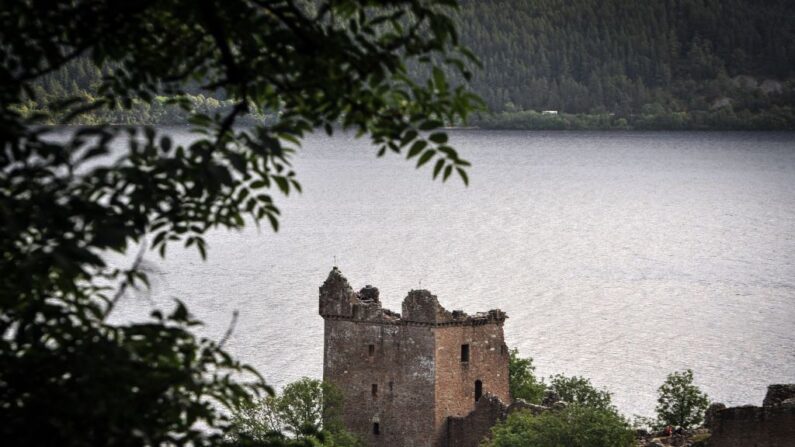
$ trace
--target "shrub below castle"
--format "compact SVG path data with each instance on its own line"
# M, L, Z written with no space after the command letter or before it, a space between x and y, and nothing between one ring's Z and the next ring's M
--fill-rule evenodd
M273 395L243 409L235 415L233 419L235 430L229 437L233 444L240 444L269 442L276 445L294 446L361 447L360 441L343 427L338 414L343 404L343 398L340 392L330 384L317 380L304 377L286 386L280 395Z
M492 429L492 437L485 445L489 447L616 447L632 446L634 440L634 435L625 419L613 411L577 405L572 405L560 411L550 411L535 415L526 411L517 411Z

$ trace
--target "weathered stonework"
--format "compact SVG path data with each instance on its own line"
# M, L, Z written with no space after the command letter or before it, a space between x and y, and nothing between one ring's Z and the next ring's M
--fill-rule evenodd
M522 410L536 415L548 411L554 411L554 409L546 406L531 404L521 399L517 399L508 405L495 396L487 395L478 401L473 411L462 417L452 416L448 417L447 435L448 445L459 447L479 447L484 439L490 437L492 428L498 423L505 420L512 412Z
M464 417L475 409L477 391L483 396L488 394L504 402L510 402L508 379L508 351L504 342L503 327L506 315L498 309L470 316L461 311L449 312L440 305L436 297L426 290L412 290L404 300L401 315L382 308L377 288L369 286L355 293L336 266L320 288L319 311L325 321L324 336L324 380L339 388L345 399L342 419L347 428L357 435L369 446L441 447L462 445L448 441L448 417Z
M768 389L765 397L763 401L763 407L777 407L783 405L788 400L795 398L795 384L773 384L768 386Z
M789 385L770 385L762 407L748 406L727 408L716 411L711 422L711 435L709 443L710 447L795 447L795 385Z
M450 416L448 423L447 432L447 437L449 445L459 447L478 447L483 439L488 436L492 427L497 423L505 418L507 412L507 408L501 400L491 395L486 395L478 401L474 410L467 415L462 417Z

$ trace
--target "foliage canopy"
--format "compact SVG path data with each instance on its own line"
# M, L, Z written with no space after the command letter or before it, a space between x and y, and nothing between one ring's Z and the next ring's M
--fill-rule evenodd
M533 404L540 404L543 398L546 387L542 380L538 379L535 375L535 368L532 357L524 358L520 356L517 348L510 349L509 366L509 382L510 394L513 399L522 399Z
M165 256L167 245L179 243L206 255L205 233L212 228L234 229L263 220L279 228L273 190L286 194L301 189L289 162L303 135L320 127L332 134L335 124L370 138L382 154L393 151L417 160L417 166L433 163L434 177L457 173L466 183L466 161L459 158L439 126L464 119L477 103L475 96L447 81L440 65L467 79L469 52L458 45L456 29L449 16L456 3L451 0L398 0L385 3L366 0L262 0L58 1L6 1L0 11L0 272L0 434L15 445L157 445L218 445L233 425L222 409L233 410L270 390L256 371L231 357L220 342L194 336L195 321L181 302L168 316L158 311L145 323L114 325L107 320L121 296L148 283L138 264L146 248ZM36 96L35 81L84 56L105 71L95 97L73 97L50 106L64 123L87 111L132 105L162 95L189 113L198 138L181 146L154 128L96 126L76 128L66 142L49 138L52 129L31 124L42 116L23 116L19 105ZM229 108L211 116L197 112L184 93L196 88L210 96L222 96L231 102ZM143 248L131 268L106 265L103 252L125 252L137 244ZM244 128L234 126L246 113L273 113L277 120ZM429 66L427 80L410 79L405 66L407 62Z
M486 447L621 447L633 445L634 436L626 421L614 412L576 405L572 405L560 411L547 411L537 415L524 411L513 412L505 421L492 428L492 438L486 443Z
M264 441L275 438L290 439L294 442L322 442L324 446L345 447L354 447L360 445L359 441L343 427L340 416L340 412L344 404L342 394L330 384L305 377L286 386L280 395L269 396L242 408L234 415L234 429L230 437L234 441L245 439ZM285 433L291 437L285 437Z
M709 405L709 400L706 394L699 389L693 382L694 378L692 370L688 369L680 372L674 372L668 375L664 383L659 387L656 411L659 426L669 425L686 429L700 425L703 421L706 410Z
M790 129L793 125L792 107L795 90L795 27L791 1L778 0L762 3L752 0L652 0L640 2L629 0L509 0L495 1L463 0L458 20L463 42L481 58L486 68L473 78L472 87L494 112L524 110L556 110L568 113L614 113L625 117L631 114L661 116L668 112L708 111L718 97L731 98L730 112L748 111L752 116L764 111L788 115ZM767 93L756 86L765 79L779 80L784 88L779 94ZM753 86L743 86L737 76L754 77Z
M611 401L611 395L607 390L595 388L588 378L577 376L568 377L560 374L550 377L549 385L549 389L557 394L562 401L572 404L608 411L616 411Z

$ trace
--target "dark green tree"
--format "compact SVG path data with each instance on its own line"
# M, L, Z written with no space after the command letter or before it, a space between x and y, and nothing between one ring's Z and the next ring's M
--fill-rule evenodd
M544 392L546 388L545 384L535 376L535 368L530 357L524 358L520 356L517 348L510 349L509 368L509 384L511 397L514 399L522 399L530 403L536 404L540 404L544 396Z
M518 411L513 413L504 421L495 426L492 430L491 438L484 444L488 447L626 447L633 445L634 436L627 422L614 412L595 408L573 405L559 411L549 411L536 415L526 411Z
M233 229L265 220L277 230L279 213L273 195L301 190L289 161L304 135L319 127L332 134L335 124L372 140L380 156L390 151L417 160L417 166L433 163L433 174L446 179L455 172L466 182L466 167L438 127L463 120L477 102L472 94L446 80L444 66L462 80L469 77L470 54L459 46L451 16L454 0L397 0L386 3L366 0L173 0L122 2L106 0L81 1L27 0L2 3L0 18L0 224L0 436L11 445L219 445L233 425L225 414L271 392L260 376L225 352L223 343L194 336L195 321L181 302L171 313L154 312L150 321L133 324L112 324L107 320L120 297L147 285L146 275L138 266L145 249L165 254L169 244L182 244L206 255L205 232L217 228ZM199 137L183 147L155 128L97 126L74 129L67 142L48 139L51 129L33 125L47 116L20 114L22 102L36 98L35 82L84 57L104 73L94 93L50 103L47 108L63 123L89 111L129 109L163 95L188 113ZM185 95L189 89L231 101L228 108L210 115L198 113ZM106 264L103 254L109 251L125 252L140 246L137 262L125 269ZM249 127L234 126L242 116L271 113L277 119ZM425 80L408 77L406 63L427 67ZM122 150L111 152L109 146L116 141Z
M280 395L269 396L240 409L233 417L234 428L230 435L230 440L237 441L246 438L263 441L279 437L296 441L322 441L323 445L337 447L355 447L361 445L357 438L347 431L342 424L340 415L344 403L342 394L330 384L309 378L303 378L286 386Z
M693 382L693 371L688 369L681 372L674 372L668 375L665 381L658 390L658 397L656 410L659 427L669 425L686 429L700 425L703 421L706 410L709 405L709 398Z
M559 398L567 403L609 411L616 411L611 401L611 395L607 390L595 388L588 378L577 376L568 377L560 374L550 377L548 388L558 394Z

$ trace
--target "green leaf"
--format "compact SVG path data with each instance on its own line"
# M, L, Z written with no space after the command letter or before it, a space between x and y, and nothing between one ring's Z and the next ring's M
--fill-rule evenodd
M445 168L443 178L443 182L446 182L450 175L452 171L453 166L451 165L449 165Z
M436 151L432 149L427 149L422 155L419 159L416 167L418 168L425 164L426 163L435 155Z
M278 187L285 195L289 195L289 183L286 177L282 176L272 176L273 179L276 183Z
M461 168L456 168L456 169L458 173L465 185L466 186L470 185L469 184L469 179L467 174L466 171Z
M428 145L427 141L423 140L419 140L414 143L411 147L407 154L407 159L410 159L417 155Z
M274 232L278 232L279 228L279 223L277 217L272 214L268 213L266 215Z
M433 172L433 177L435 180L443 167L444 167L445 161L442 157L436 162Z
M233 167L241 174L246 174L247 170L247 161L245 157L241 154L234 152L229 152L227 155L228 158Z
M174 311L170 314L168 318L175 321L182 322L187 321L189 314L187 308L182 301L177 299L175 300L177 305Z
M429 140L435 143L439 144L443 144L447 142L448 138L447 134L442 132L437 132L439 133L434 133L430 135Z
M418 132L414 130L408 130L403 136L401 140L400 144L401 148L413 140L418 136Z
M291 179L290 181L291 185L295 188L298 193L302 193L302 187L300 183L296 180L295 179Z
M260 180L256 180L250 183L249 187L252 189L260 189L265 187L269 185L268 184L265 180L261 179Z

